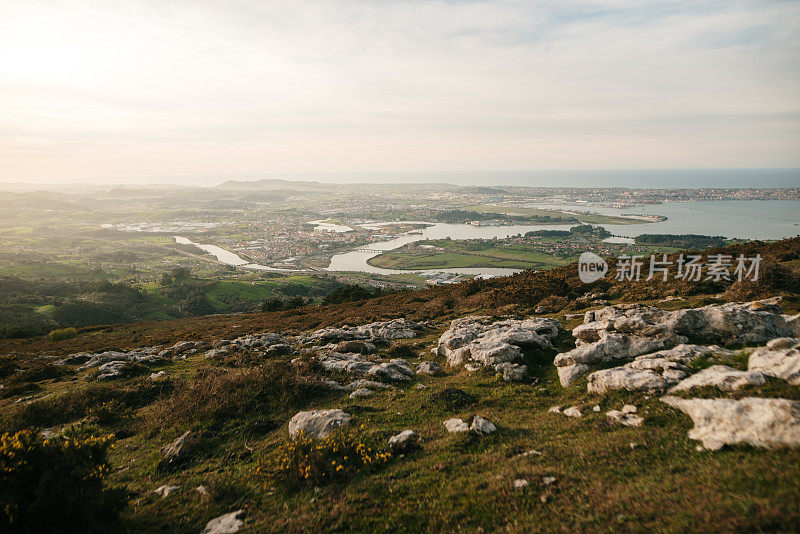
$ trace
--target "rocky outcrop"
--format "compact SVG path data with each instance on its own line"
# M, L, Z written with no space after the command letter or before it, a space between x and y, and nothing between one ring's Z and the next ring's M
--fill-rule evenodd
M97 380L108 380L112 379L125 378L142 374L147 369L132 361L112 361L101 365L97 368L98 372L95 378Z
M577 339L575 349L557 355L554 363L558 368L562 385L567 386L592 365L613 360L631 360L639 356L688 342L763 343L775 338L790 335L791 329L775 299L745 303L730 303L683 310L667 311L654 307L638 305L616 305L585 313L584 323L573 329L573 334Z
M365 341L355 340L351 340L349 341L341 341L336 345L335 350L342 353L357 353L365 355L371 354L375 352L376 348L374 344Z
M718 450L724 446L745 443L758 447L770 448L784 446L800 447L800 402L784 399L747 397L740 400L726 399L685 399L669 396L662 397L661 401L682 411L691 417L695 426L688 433L689 438L701 441L704 447L711 450Z
M757 371L769 376L783 379L794 385L800 385L800 338L778 338L767 343L765 347L756 349L749 357L748 370Z
M328 353L320 355L318 358L324 369L333 372L342 372L361 376L366 375L369 370L373 367L374 362L368 361L361 354L349 353L340 353L333 351Z
M160 355L158 347L147 347L128 351L107 351L89 356L83 365L79 367L79 371L100 366L106 363L115 362L160 363L170 361L170 358ZM87 353L78 353L80 354L71 355L60 362L64 363L73 363L85 357Z
M482 365L491 365L518 360L523 355L523 348L552 349L552 341L558 334L560 327L557 320L549 318L531 318L523 320L509 319L493 322L490 317L478 316L469 316L452 321L449 329L444 332L439 339L437 351L439 355L445 357L449 366L457 366L469 361L477 362Z
M358 379L349 383L344 386L340 386L343 390L353 391L364 388L381 389L390 389L394 388L394 386L380 382L364 379Z
M389 340L414 338L421 327L416 323L401 318L388 321L370 323L354 327L346 325L339 328L327 328L321 329L301 338L301 342L321 342L352 340Z
M699 372L683 380L668 390L672 392L686 391L698 387L711 386L726 391L733 391L745 386L754 385L763 385L766 381L762 373L755 371L741 371L725 365L714 365Z
M339 409L329 409L327 410L320 410L299 412L291 419L288 426L290 436L293 440L301 434L312 439L323 439L336 429L348 426L351 420L350 415Z

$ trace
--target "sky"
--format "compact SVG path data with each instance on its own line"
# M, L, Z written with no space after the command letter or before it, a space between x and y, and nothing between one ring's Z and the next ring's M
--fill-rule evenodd
M209 184L229 179L282 175L303 178L391 173L547 169L677 169L800 168L800 1L711 1L557 0L550 1L230 0L113 0L0 0L0 183L138 183L161 182Z

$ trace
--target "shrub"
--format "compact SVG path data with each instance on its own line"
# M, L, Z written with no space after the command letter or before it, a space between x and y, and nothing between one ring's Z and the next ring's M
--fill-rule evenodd
M287 487L295 487L305 485L320 485L327 482L348 478L358 471L373 469L388 462L392 453L379 449L368 443L357 431L338 429L325 438L318 440L312 439L302 433L292 440L287 441L281 446L272 474ZM267 475L268 467L260 463L253 472L255 476Z
M92 437L81 439L69 439L43 440L30 430L0 436L0 530L23 532L71 531L92 532L107 531L109 523L115 519L124 502L124 496L120 490L105 490L102 483L109 470L107 453L111 445L111 437Z
M256 367L226 371L211 369L200 373L194 383L181 383L173 394L154 405L155 416L150 419L161 426L167 423L178 425L190 423L221 423L228 422L250 415L268 416L281 415L290 408L296 408L304 405L312 398L325 392L320 380L315 380L314 376L301 376L301 371L286 361L271 361Z
M0 428L7 431L15 431L30 427L45 428L74 421L91 414L91 411L112 400L129 408L139 408L150 403L167 389L171 388L171 383L153 383L149 381L142 384L133 384L120 387L119 385L93 383L83 387L74 388L60 394L38 400L29 404L16 405L0 419Z
M69 327L67 328L59 329L49 332L48 337L51 341L59 341L73 338L78 334L77 329L73 327Z

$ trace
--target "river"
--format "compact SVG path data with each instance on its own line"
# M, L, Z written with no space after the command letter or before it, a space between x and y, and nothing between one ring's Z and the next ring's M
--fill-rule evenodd
M663 215L669 219L661 222L620 225L601 225L617 236L632 237L642 234L690 234L719 235L731 238L758 239L779 239L800 235L800 201L708 201L646 205L623 209L593 206L565 205L530 205L540 207L586 211L608 215L637 214ZM426 223L431 225L411 235L406 234L391 240L372 243L366 246L371 251L353 251L334 255L326 270L342 272L350 271L383 274L450 272L462 274L495 276L513 274L520 269L496 268L458 268L411 271L379 268L368 264L367 260L383 252L393 250L411 242L429 239L483 239L502 238L541 229L566 230L574 225L475 226L460 224ZM194 245L213 255L223 263L249 269L285 272L293 272L288 269L278 269L251 263L235 254L217 246L196 244L184 237L174 236L178 243ZM344 226L331 224L337 229L325 228L330 231L344 231ZM387 223L362 224L365 227L383 225ZM313 221L312 224L329 223L322 221ZM612 238L608 241L624 241ZM406 221L413 224L421 221Z

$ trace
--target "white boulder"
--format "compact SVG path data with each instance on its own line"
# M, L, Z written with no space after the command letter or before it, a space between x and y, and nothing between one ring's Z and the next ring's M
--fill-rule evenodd
M312 439L322 439L326 437L337 428L349 426L351 419L350 415L339 409L329 409L327 410L303 411L295 415L289 422L289 434L292 439L296 438L301 434Z
M714 365L699 372L683 380L668 390L672 392L687 391L695 387L712 386L725 391L734 391L744 386L753 385L762 385L766 382L762 373L755 371L741 371L725 365Z
M800 402L786 399L748 397L738 400L721 398L709 399L684 399L671 396L661 397L661 401L682 411L691 417L695 426L688 433L689 438L701 441L706 449L717 450L726 445L745 443L758 447L770 448L783 446L800 447Z

